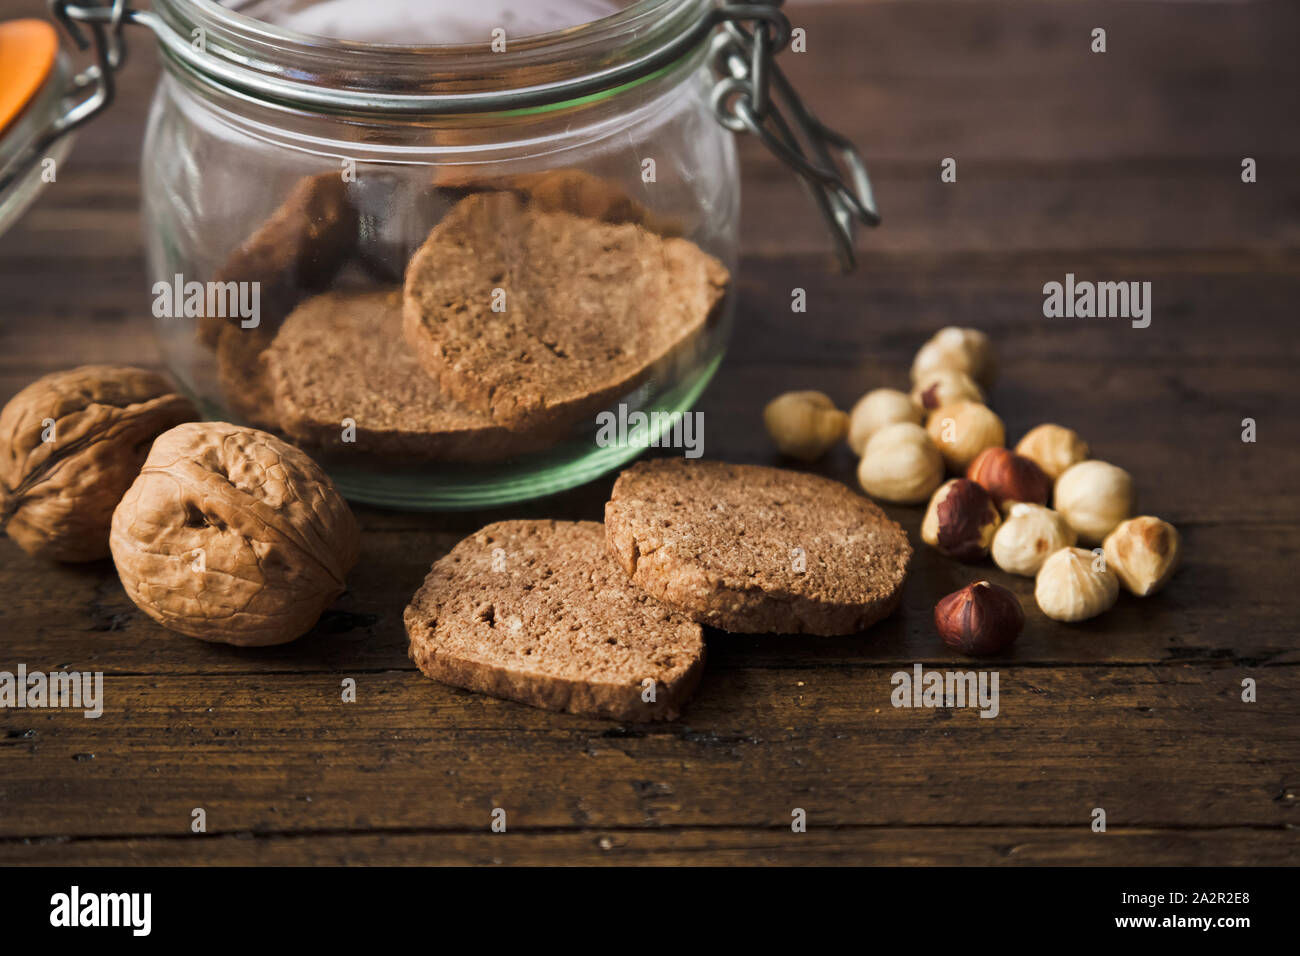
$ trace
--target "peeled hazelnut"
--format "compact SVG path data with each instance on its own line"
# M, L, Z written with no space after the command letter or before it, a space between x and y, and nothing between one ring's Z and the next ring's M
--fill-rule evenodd
M1105 559L1083 548L1069 547L1055 552L1043 564L1037 575L1035 586L1035 598L1043 614L1055 620L1065 622L1077 622L1097 616L1113 606L1118 597L1119 581L1115 573L1105 566Z
M1180 557L1181 545L1178 531L1166 521L1150 516L1141 516L1121 522L1105 539L1104 552L1108 566L1118 577L1127 590L1138 596L1149 596L1163 587L1176 569Z
M1015 447L1016 453L1033 460L1053 481L1072 465L1087 459L1089 455L1089 447L1074 430L1053 424L1042 424L1029 431Z
M903 422L922 424L924 411L905 393L894 389L880 388L868 392L853 407L850 417L848 442L855 454L861 455L867 442L877 431L888 425Z
M935 623L941 637L948 646L965 654L976 655L996 653L1014 642L1023 629L1024 617L1019 601L1014 594L1005 588L983 581L976 582L941 599L935 607Z
M950 469L961 473L985 449L1003 445L1005 441L1005 429L1001 419L994 412L978 402L964 401L957 404L940 408L932 413L927 424L927 430Z
M918 377L912 392L912 400L929 411L964 401L984 403L985 399L983 392L967 372L945 367L938 367L925 372Z
M1079 535L1080 540L1090 543L1099 543L1122 521L1131 515L1133 506L1133 489L1131 477L1123 469L1102 461L1090 460L1075 464L1066 470L1055 482L1054 504L1056 509Z
M804 461L811 461L820 457L845 435L848 427L849 415L835 408L833 401L823 393L815 391L787 392L773 400L765 407L763 415L766 428L781 452Z
M911 423L896 423L883 428L872 436L865 448L858 472L859 483L870 496L894 503L911 504L926 500L942 481L944 470L940 453L921 426Z
M966 479L953 479L943 484L932 496L921 526L922 539L945 555L967 563L985 558L1001 518L990 496L982 487Z
M998 447L986 449L972 462L967 470L966 477L984 487L992 496L999 507L1005 510L1017 502L1046 504L1052 489L1051 480L1034 462L1007 449Z
M995 358L987 335L979 330L969 328L947 327L938 332L922 346L915 357L911 371L912 381L916 382L926 373L936 368L949 368L964 372L984 387L990 386L995 376Z
M1038 504L1016 503L1011 506L1008 518L997 529L993 537L991 551L993 559L999 568L1010 573L1031 577L1037 574L1047 557L1061 549L1076 544L1077 535L1057 512Z

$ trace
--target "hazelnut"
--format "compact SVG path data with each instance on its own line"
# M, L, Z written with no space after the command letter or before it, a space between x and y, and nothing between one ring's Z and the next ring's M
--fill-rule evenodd
M109 528L114 508L135 479L155 437L176 425L199 417L198 411L166 378L156 372L125 366L89 365L44 376L18 392L0 412L0 527L29 555L72 563L101 559L109 555Z
M870 496L892 503L911 504L926 500L942 481L944 470L940 453L921 426L911 423L894 423L876 432L866 445L858 472L859 483Z
M804 461L811 461L820 457L846 434L849 418L846 413L837 409L829 397L818 391L787 392L773 400L765 407L763 415L766 428L781 452Z
M1076 544L1077 535L1058 513L1042 505L1026 503L1013 503L1007 518L997 529L992 541L991 554L998 567L1010 573L1032 577L1037 573L1048 556L1063 548Z
M965 401L984 403L985 399L983 392L971 377L964 371L943 367L938 367L927 371L918 377L912 392L912 400L928 411Z
M927 424L927 430L950 469L961 473L984 449L1004 445L1005 429L1001 419L991 410L978 402L964 401L954 405L941 407L932 413Z
M923 420L923 410L905 393L894 389L880 388L869 392L856 403L851 412L848 436L848 442L855 454L861 455L868 440L879 430L889 424L908 422L920 425Z
M935 623L941 637L948 646L965 654L976 655L996 653L1013 643L1022 631L1024 623L1023 611L1016 596L1006 588L983 581L977 581L942 598L935 607Z
M1085 543L1099 543L1122 521L1131 515L1133 506L1133 489L1131 477L1123 469L1103 461L1089 460L1072 465L1055 481L1054 506Z
M359 531L351 511L320 468L305 453L264 432L224 423L189 423L171 429L157 438L139 475L113 512L110 541L113 558L127 596L144 612L168 629L204 640L246 646L282 644L304 634L344 588L344 577L359 558Z
M1033 460L1053 481L1072 465L1087 459L1089 455L1089 447L1074 430L1053 424L1042 424L1029 431L1015 447L1016 453Z
M965 479L953 479L943 484L932 496L921 526L922 539L945 555L966 562L974 562L986 557L1000 519L999 513L989 494L980 485Z
M969 328L947 327L938 332L922 346L916 355L911 370L911 376L914 384L926 373L936 368L949 368L964 372L986 389L992 384L995 374L995 358L987 335L979 330Z
M1140 516L1122 522L1105 538L1104 551L1108 566L1117 576L1126 589L1138 596L1148 596L1162 588L1175 571L1180 557L1181 548L1180 535L1171 524L1152 516Z
M1004 448L987 448L972 462L967 470L966 477L984 487L992 496L1000 508L1007 510L1016 502L1046 504L1051 493L1052 483L1045 473L1032 461Z
M1049 556L1038 572L1035 585L1035 598L1043 614L1055 620L1065 622L1077 622L1097 616L1112 607L1117 600L1119 584L1116 574L1105 566L1105 559L1091 551L1075 547L1066 547Z

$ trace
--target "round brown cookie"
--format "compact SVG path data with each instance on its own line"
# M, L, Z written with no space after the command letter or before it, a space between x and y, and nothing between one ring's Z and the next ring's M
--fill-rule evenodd
M440 171L435 183L437 187L469 193L498 190L514 192L534 210L546 212L562 211L608 223L636 223L662 236L681 235L681 227L673 221L659 217L646 206L638 202L618 183L575 168L563 168L534 172L491 177L458 175L454 167L449 171Z
M357 214L348 198L347 187L339 170L302 177L283 202L259 228L234 250L214 277L215 282L257 282L259 286L259 308L262 327L271 335L297 302L306 295L323 290L330 283L357 243ZM198 339L209 348L218 348L225 329L240 321L238 317L201 316L198 327Z
M493 523L460 543L436 563L404 613L411 658L425 675L441 682L551 710L629 721L674 719L697 684L703 670L704 648L700 626L662 605L634 586L611 559L600 523L524 520ZM654 701L642 699L652 687Z
M768 632L831 635L859 632L892 612L897 605L912 551L905 531L872 502L838 482L816 475L766 467L673 459L642 462L620 474L604 513L608 542L618 562L638 586L700 622L738 633Z
M273 339L273 332L262 327L244 328L234 323L228 323L220 331L217 338L216 360L218 379L228 407L247 423L261 429L278 432L279 426L274 414L274 403L261 359L263 353Z
M466 409L446 397L416 359L402 336L402 298L400 289L363 292L329 292L304 301L285 321L270 347L262 355L279 426L290 437L307 445L334 450L424 460L489 461L540 449L549 443L548 437L536 431L512 432L493 423L486 415ZM355 443L342 442L343 420L355 421Z
M577 420L604 407L642 382L654 367L698 336L723 299L729 278L725 266L686 240L661 238L639 226L606 224L567 213L534 211L513 192L475 194L465 199L437 226L413 258L405 278L404 333L424 365L452 398L510 428L548 427ZM504 294L504 311L493 311L499 288Z

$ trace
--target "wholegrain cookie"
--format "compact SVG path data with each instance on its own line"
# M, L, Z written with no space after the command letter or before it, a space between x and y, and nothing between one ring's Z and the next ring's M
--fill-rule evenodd
M474 194L464 200L434 229L406 270L404 330L422 363L452 398L510 428L554 426L596 412L641 383L654 368L694 342L723 300L729 277L725 266L684 239L664 239L635 224L613 225L566 213L536 211L512 192Z
M859 632L895 610L912 551L905 532L873 503L842 484L820 476L774 468L676 459L642 462L621 473L604 514L609 545L617 561L635 583L660 600L697 620L735 633L772 632L829 635Z
M287 318L262 357L279 427L290 437L307 446L395 458L489 462L544 447L549 437L535 432L513 433L495 424L486 415L463 408L442 394L436 383L416 361L402 335L402 301L400 289L363 292L329 292L306 300ZM355 422L355 442L342 443L343 421Z
M302 177L271 216L231 253L213 279L217 282L256 282L259 286L259 304L262 326L273 334L277 325L302 298L328 286L357 242L357 215L339 171ZM239 319L206 314L199 320L198 339L209 348L218 348L223 331Z
M698 682L703 669L704 647L700 626L659 603L634 586L611 559L600 523L523 520L494 523L465 539L436 563L404 613L410 656L424 674L437 681L555 711L630 721L675 718Z
M563 168L492 177L457 175L454 167L440 173L434 184L442 188L470 193L484 191L508 191L516 194L536 212L565 212L611 224L635 223L663 236L681 235L681 228L675 221L658 216L648 207L636 200L617 182L574 168Z
M274 414L274 402L260 357L273 340L274 334L270 329L260 327L244 328L232 322L221 329L217 339L216 354L217 376L227 405L247 423L261 429L276 432L280 429Z

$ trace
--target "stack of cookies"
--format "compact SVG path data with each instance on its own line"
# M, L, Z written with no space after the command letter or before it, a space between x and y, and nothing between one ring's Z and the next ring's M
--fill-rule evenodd
M675 718L701 678L705 653L702 624L728 631L826 635L858 633L891 613L898 604L912 550L905 532L873 503L843 485L820 476L765 467L666 458L635 465L618 476L603 522L509 521L495 523L462 541L436 563L404 614L412 658L425 675L442 682L557 711L631 721Z
M218 281L257 281L261 287L261 322L246 329L235 319L205 317L198 337L217 354L218 376L231 407L250 422L320 453L348 450L398 461L494 461L545 448L691 351L719 311L729 283L727 268L609 184L582 172L569 170L438 189L458 200L409 259L399 287L363 238L377 227L353 205L351 187L333 173L304 178L274 215L233 253L217 275ZM369 279L349 284L344 267L350 261L370 270Z

